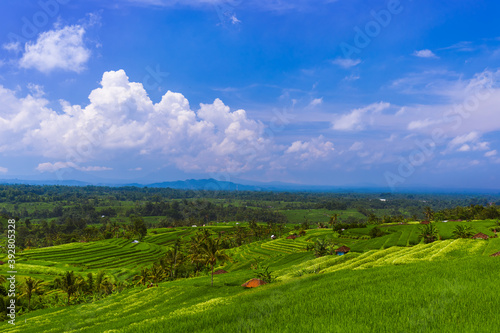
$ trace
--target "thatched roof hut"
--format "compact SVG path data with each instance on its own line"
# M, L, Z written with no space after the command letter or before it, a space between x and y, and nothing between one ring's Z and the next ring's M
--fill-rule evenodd
M214 273L214 275L217 274L224 274L228 273L228 272L222 269L218 269L220 270L216 270Z
M430 221L421 221L420 224L430 224Z
M335 250L335 251L337 255L342 255L348 253L350 250L351 249L346 246L342 246Z
M496 252L496 253L490 255L491 257L495 257L500 256L500 252Z
M485 240L489 238L486 234L480 232L478 233L471 238L475 239L485 239Z
M265 281L260 279L254 278L241 285L243 287L248 288L252 288L259 287L257 286L268 284Z
M294 239L298 237L295 235L290 235L285 238L287 239Z

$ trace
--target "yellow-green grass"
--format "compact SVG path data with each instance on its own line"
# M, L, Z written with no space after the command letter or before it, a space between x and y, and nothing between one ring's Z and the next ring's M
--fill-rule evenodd
M500 304L497 287L500 282L500 258L487 256L499 248L500 244L496 238L488 241L474 240L450 240L418 245L414 248L402 247L314 259L288 265L276 271L283 277L301 269L313 272L315 267L331 264L317 274L313 273L297 277L289 277L279 282L248 290L239 286L254 274L249 270L232 271L215 277L215 286L211 288L209 276L162 283L156 288L138 287L93 303L35 311L19 317L15 327L2 322L0 330L6 332L264 332L496 332L500 323L496 312ZM417 253L425 254L416 260L400 262L406 265L395 265L394 258ZM307 253L276 254L276 263L283 262L283 257L303 255ZM340 266L344 269L329 271Z

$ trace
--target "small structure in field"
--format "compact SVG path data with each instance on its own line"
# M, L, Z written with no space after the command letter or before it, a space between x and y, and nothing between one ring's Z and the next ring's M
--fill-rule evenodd
M336 254L340 256L346 254L350 251L350 248L349 248L345 246L341 246L341 247L335 250Z
M241 285L243 287L248 288L252 288L259 287L257 286L268 284L265 281L260 279L254 278Z
M0 265L3 265L5 263L2 261L0 261Z
M295 235L290 235L285 238L287 239L295 239L298 237Z
M420 224L430 224L430 221L421 221Z
M139 241L138 240L134 240L134 241L131 242L133 243L139 243Z
M216 271L215 270L214 275L219 274L227 274L228 272L222 269L220 269Z
M271 239L274 239L272 240L276 239L276 237L273 233L273 235L271 235Z
M198 226L196 225L192 225L193 228L196 228Z
M491 257L495 257L500 256L500 252L496 252L496 253L490 255Z
M471 238L475 239L485 239L485 240L489 238L486 234L480 232L478 233Z

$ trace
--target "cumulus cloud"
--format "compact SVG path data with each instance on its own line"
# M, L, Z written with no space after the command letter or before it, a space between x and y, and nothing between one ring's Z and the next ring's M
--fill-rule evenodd
M333 153L334 149L333 143L327 140L322 136L317 137L319 138L314 138L309 141L296 141L291 144L285 151L285 155L289 156L293 156L303 161L312 161L320 159L324 159L328 157Z
M93 161L108 160L120 154L152 156L159 155L182 170L215 172L220 170L236 172L248 170L269 159L269 153L274 149L269 139L264 138L264 124L248 118L244 110L231 111L219 98L210 104L201 104L198 111L192 110L187 99L182 94L168 91L158 103L153 103L141 83L130 82L124 70L104 72L100 86L89 94L89 105L83 106L61 101L62 113L49 108L47 99L30 95L19 99L14 92L0 86L0 103L4 106L0 111L0 152L21 151L53 159L60 162L40 164L37 169L41 171L53 171L63 168L73 168L85 171L101 171L104 167L84 167L80 165Z
M361 63L361 60L359 59L342 58L338 58L334 60L333 59L332 63L346 69L356 66Z
M380 102L371 104L363 108L354 109L350 113L342 115L338 119L333 122L333 129L338 130L348 131L355 130L362 130L366 124L366 120L363 117L367 114L373 114L378 113L387 108L390 107L390 103Z
M45 73L58 69L66 71L81 72L85 69L85 65L89 59L91 52L85 45L83 39L85 32L85 27L78 25L72 25L47 31L40 34L35 42L28 42L25 46L25 50L19 62L20 66L24 68L33 68Z
M437 58L437 57L431 50L427 49L422 49L424 50L419 50L414 52L413 55L422 58Z
M454 149L460 152L476 151L478 150L483 151L489 149L489 142L480 141L480 136L478 132L470 132L470 133L458 136L454 138L450 141L448 145L449 149Z

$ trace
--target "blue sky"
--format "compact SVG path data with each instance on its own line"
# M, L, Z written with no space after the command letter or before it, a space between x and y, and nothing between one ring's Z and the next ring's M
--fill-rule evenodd
M448 188L500 188L500 111L500 27L497 23L500 4L494 1L351 1L135 0L103 1L45 0L37 1L3 1L0 10L0 178L63 179L157 181L210 177L222 180L269 182L273 181L320 185L374 185L394 189L414 186Z

